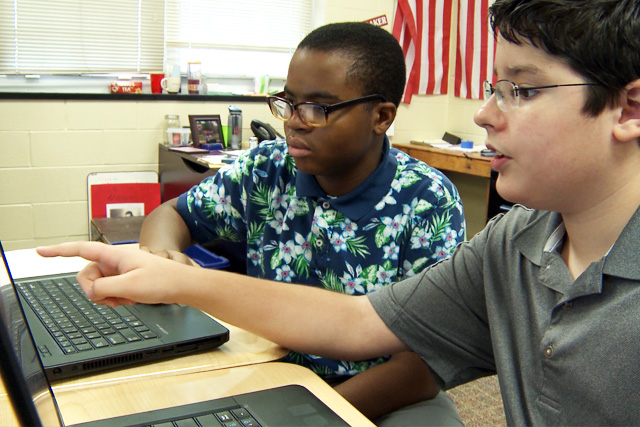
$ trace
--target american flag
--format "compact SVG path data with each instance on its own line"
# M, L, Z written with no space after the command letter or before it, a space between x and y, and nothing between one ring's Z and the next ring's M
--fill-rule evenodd
M482 94L482 83L486 80L492 80L495 43L488 19L488 8L496 0L459 0L458 21L458 31L456 55L455 84L454 96L463 98L480 99Z
M404 103L410 103L413 94L446 94L448 85L449 55L452 6L452 0L397 0L392 32L403 48L407 69L407 85L405 90Z
M452 10L454 2L459 2L458 15L458 30L454 94L459 97L480 99L482 82L490 78L492 72L494 47L493 36L490 32L487 19L489 5L495 0L397 0L392 32L403 48L407 69L407 82L403 102L410 103L413 94L444 94L448 93Z

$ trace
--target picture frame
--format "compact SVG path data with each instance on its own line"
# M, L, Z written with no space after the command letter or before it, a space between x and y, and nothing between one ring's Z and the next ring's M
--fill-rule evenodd
M220 115L189 115L189 120L193 144L194 147L199 147L204 143L220 143L225 146Z

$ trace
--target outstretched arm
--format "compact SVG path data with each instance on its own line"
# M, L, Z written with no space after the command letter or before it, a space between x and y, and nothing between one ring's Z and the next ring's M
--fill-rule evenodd
M180 303L200 309L222 320L264 337L285 347L308 353L343 360L361 360L407 350L406 345L391 332L377 314L366 296L355 297L315 288L287 284L216 270L193 268L134 249L107 245L95 242L76 242L38 248L38 253L44 256L80 256L92 262L77 275L84 292L95 302L110 305L140 303ZM351 328L344 328L344 324L353 324ZM354 323L352 319L361 320Z

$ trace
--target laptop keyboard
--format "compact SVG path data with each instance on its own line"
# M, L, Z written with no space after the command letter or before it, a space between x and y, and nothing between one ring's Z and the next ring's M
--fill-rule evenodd
M247 409L239 406L239 407L216 412L212 414L201 415L196 417L177 420L154 425L153 427L206 427L213 426L217 427L221 426L228 427L260 427L260 425Z
M66 353L82 352L104 347L119 345L128 342L135 342L158 337L126 308L121 306L113 308L95 304L86 297L75 279L71 278L56 278L31 282L16 282L19 291L47 328L62 350ZM46 352L46 347L39 349Z

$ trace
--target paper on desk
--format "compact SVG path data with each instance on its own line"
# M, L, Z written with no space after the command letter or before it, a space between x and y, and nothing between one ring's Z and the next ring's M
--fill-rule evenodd
M192 146L171 146L170 145L169 150L174 151L192 154L200 154L207 153L210 151L209 150L201 148L197 148Z
M6 252L7 261L10 266L12 275L14 279L62 273L75 272L79 271L87 265L88 261L79 257L61 258L63 257L47 258L42 257L33 249L20 249Z
M448 142L441 139L433 139L431 140L412 140L411 143L418 145L424 145L431 146L435 148L454 151L461 152L479 152L487 147L483 144L474 144L473 148L463 148L459 145L453 145Z
M449 145L449 147L439 147L437 148L442 148L454 151L467 152L479 152L487 148L484 144L473 144L475 145L471 148L463 148L458 145Z
M224 165L223 159L229 157L226 155L204 155L206 156L202 156L198 157L197 161L203 163L213 166L217 166L220 167Z
M451 146L451 144L441 139L432 139L430 140L411 140L412 145L413 144L422 145L427 145L439 148L447 148L447 146Z
M225 154L229 156L236 157L240 156L245 150L240 149L238 150L229 150L225 151Z

